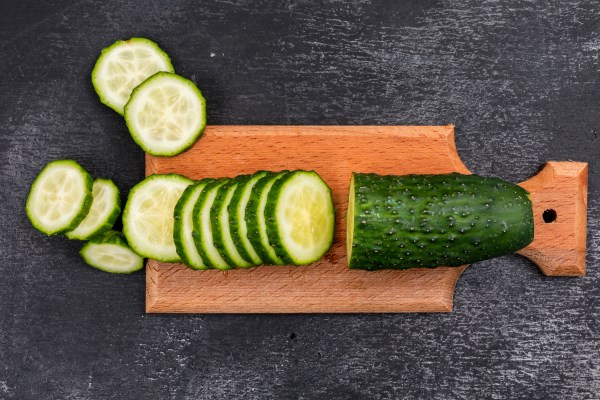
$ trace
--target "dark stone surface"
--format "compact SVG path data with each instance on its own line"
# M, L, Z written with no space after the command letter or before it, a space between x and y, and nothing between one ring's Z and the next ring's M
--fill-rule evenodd
M180 1L4 0L0 20L0 196L1 205L0 259L0 399L396 399L589 399L600 398L600 282L598 269L600 237L599 201L600 3L593 1L440 0L436 1ZM97 101L88 76L101 49L117 39L144 35L157 41L171 55L177 72L196 81L208 100L209 124L457 124L457 145L466 165L476 172L517 182L533 175L544 161L570 159L590 162L588 274L585 278L546 278L526 259L512 255L480 263L467 270L457 285L453 314L387 315L216 315L144 315L144 273L116 277L85 266L78 256L79 243L39 234L29 224L23 209L29 185L46 162L61 158L75 158L94 175L113 178L124 194L143 176L143 155L130 138L121 117Z

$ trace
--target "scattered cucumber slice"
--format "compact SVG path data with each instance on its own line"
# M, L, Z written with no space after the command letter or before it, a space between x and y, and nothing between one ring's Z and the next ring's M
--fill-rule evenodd
M216 195L213 205L210 211L210 218L213 240L214 245L225 262L238 268L247 268L252 266L251 262L243 258L237 249L231 235L230 222L228 207L232 199L234 193L239 183L237 180L233 179L219 188Z
M280 265L285 264L277 255L274 249L269 242L267 234L267 227L264 212L269 192L274 183L290 172L288 170L276 173L270 173L266 175L257 182L250 196L246 209L245 217L248 228L248 238L259 255L261 259L269 264Z
M130 99L126 105L124 114L126 123L131 134L136 143L147 153L157 156L174 156L186 150L192 146L203 132L206 124L205 101L200 91L194 83L176 74L165 72L159 72L146 80L133 90Z
M141 256L164 262L181 262L176 250L173 236L174 218L174 208L182 193L193 181L183 176L176 174L158 174L150 176L132 188L123 212L123 232L131 248Z
M186 188L176 205L174 213L174 241L177 253L185 265L193 269L201 270L208 268L198 251L196 247L192 233L193 231L193 210L198 198L208 183L212 182L212 179L204 179L191 186Z
M92 203L92 192L93 178L78 164L72 160L59 160L48 163L32 184L26 205L26 210L29 220L36 229L48 235L52 235L72 230L86 217Z
M194 226L193 234L195 243L199 253L201 254L205 262L209 267L224 270L230 269L234 266L228 264L221 256L214 245L213 234L213 229L211 225L210 215L210 211L213 205L218 189L229 181L229 179L219 179L207 185L201 193L193 210Z
M238 177L240 182L234 193L231 201L228 207L228 212L230 216L230 229L235 246L243 257L249 259L255 265L263 264L263 261L248 238L248 229L245 218L247 205L253 190L257 182L263 177L269 173L265 171L260 171L244 178Z
M84 220L73 230L66 233L66 235L69 239L86 240L105 232L112 228L121 211L119 190L112 180L108 179L96 179L93 183L92 190L93 200L88 213Z
M160 71L175 72L169 57L156 43L144 38L133 38L123 41L119 40L103 50L94 67L92 74L92 84L102 103L106 105L122 115L124 114L124 108L134 88L151 76Z
M276 181L269 192L264 211L264 217L267 228L268 241L278 255L284 262L298 265L311 263L320 259L329 249L333 241L335 222L335 212L330 188L315 171L294 171Z
M143 268L143 258L134 252L128 245L124 237L120 232L109 230L101 236L94 238L85 244L81 250L80 254L86 263L91 266L100 270L111 273L128 274L139 270Z

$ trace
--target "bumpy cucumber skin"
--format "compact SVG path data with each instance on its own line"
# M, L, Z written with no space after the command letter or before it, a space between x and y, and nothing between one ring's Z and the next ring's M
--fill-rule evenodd
M84 245L80 251L80 255L87 264L95 268L109 273L128 274L138 271L144 267L143 258L133 251L129 246L123 234L120 232L112 230L108 230L103 235L99 235L93 238ZM131 270L119 272L107 269L101 265L96 264L87 257L86 251L90 246L97 245L102 245L107 244L116 245L127 248L131 253L139 258L139 264Z
M224 270L232 269L234 267L227 263L225 259L222 260L228 265L220 265L213 260L210 254L205 251L204 247L209 245L205 241L206 239L202 229L201 211L203 207L208 195L211 190L226 184L230 180L227 178L222 179L214 179L212 182L208 183L200 195L193 210L193 222L194 226L192 234L198 251L206 265L210 268ZM214 229L211 224L211 234ZM213 236L213 247L214 245L214 234Z
M534 232L532 204L527 191L518 186L500 179L461 174L389 176L354 173L354 220L347 222L354 224L352 251L348 264L348 268L369 270L388 269L406 269L416 267L458 266L511 253L528 245L533 240Z
M258 254L257 250L253 247L254 251L259 258L256 258L247 250L243 240L238 219L238 207L244 193L250 181L257 176L267 174L267 171L257 171L256 173L246 176L241 176L234 178L240 182L233 196L228 208L228 211L231 217L230 220L230 229L232 233L232 238L237 249L244 258L250 260L255 265L259 265L263 264L263 261ZM251 188L251 192L254 191L255 186Z
M176 205L174 212L174 241L177 253L185 265L191 269L200 270L208 269L203 260L203 265L200 265L189 258L184 243L182 221L182 214L184 209L196 190L203 190L207 184L213 181L212 179L204 179L186 188ZM198 189L199 185L203 188Z
M282 188L285 186L286 182L297 174L313 174L320 179L329 190L329 197L331 200L331 208L335 211L333 204L333 200L331 196L331 190L321 177L314 171L309 171L297 170L291 172L287 175L274 183L270 191L265 209L265 220L267 224L267 233L269 238L269 242L274 249L279 258L286 264L293 265L300 265L289 255L284 246L279 232L277 218L276 220L278 201ZM332 228L332 233L327 248L324 253L303 264L309 264L318 260L329 250L333 242L334 236L334 231Z
M206 126L206 102L199 88L191 81L181 76L174 73L161 71L156 73L148 78L135 88L134 88L128 101L124 108L124 118L131 136L138 146L143 149L146 153L156 156L175 156L191 148L202 135ZM199 99L202 110L202 116L201 125L198 131L191 137L187 143L173 151L156 151L147 147L143 140L134 129L132 118L128 112L130 104L135 101L137 93L144 89L145 85L151 85L153 81L165 77L173 77L183 82L195 92Z
M122 208L121 207L120 191L113 181L109 179L98 178L93 182L100 181L111 186L114 191L115 197L114 199L116 207L112 211L105 219L103 224L99 226L96 230L87 235L79 235L75 234L76 228L66 233L67 237L72 240L88 240L92 238L100 235L106 232L112 228L118 217L121 213ZM93 204L93 198L92 200L92 206Z
M237 179L232 179L218 189L213 205L210 211L210 215L213 238L213 244L227 264L240 268L247 268L252 266L251 262L247 259L244 258L236 247L240 260L236 260L229 250L225 243L226 238L220 222L220 215L223 208L229 205L223 203L232 189L234 191L238 184ZM230 222L232 218L230 215L228 224L231 225ZM231 234L231 226L229 226L230 232Z
M102 50L101 54L97 60L91 75L92 84L101 102L123 116L124 114L124 107L122 108L112 103L99 91L98 86L99 75L100 71L99 70L104 57L114 48L130 42L143 42L154 48L166 62L167 66L167 72L171 72L174 73L174 68L168 55L154 42L145 38L134 37L127 40L119 40Z
M49 236L63 234L76 228L87 215L91 206L93 198L92 191L93 183L93 179L89 173L74 160L67 159L63 160L58 160L48 163L38 175L32 184L26 204L26 210L28 218L35 229ZM31 197L31 193L36 185L38 180L46 170L58 164L62 164L74 167L79 170L84 177L84 184L86 188L86 195L74 219L66 226L54 231L47 231L37 223L31 214L29 208Z

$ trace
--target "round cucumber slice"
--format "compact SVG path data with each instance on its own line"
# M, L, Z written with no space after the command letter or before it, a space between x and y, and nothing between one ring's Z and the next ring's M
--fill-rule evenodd
M26 212L33 226L38 230L48 235L52 235L69 231L77 227L86 216L92 203L92 192L93 178L78 164L72 160L57 160L46 165L32 184L26 205Z
M88 213L84 220L73 230L66 233L66 235L69 239L86 240L105 232L112 228L121 211L119 190L112 180L108 179L96 179L93 183L92 190L93 200Z
M160 71L175 72L169 57L156 43L144 38L133 38L123 41L119 40L103 50L95 65L92 74L92 84L102 103L106 105L122 115L124 114L124 108L134 88L151 76Z
M200 91L193 82L173 73L159 72L154 75L135 88L128 103L125 107L125 121L134 140L147 153L157 156L174 156L186 150L192 146L203 132L206 124L205 101Z
M331 190L319 175L313 171L294 171L275 182L269 192L264 214L269 242L277 254L284 262L298 265L311 263L320 259L329 249L333 241L335 222L335 213Z
M86 243L81 250L80 254L86 263L91 266L100 270L111 273L126 274L132 273L143 268L143 258L134 252L128 245L123 235L119 232L110 230Z
M129 194L123 213L123 232L131 248L138 254L142 256L164 262L180 262L173 239L174 217L174 209L177 202L184 191L193 181L183 176L175 174L156 174L148 177L133 188Z
M209 268L203 260L196 247L193 236L193 210L198 198L208 183L212 182L212 179L204 179L191 186L186 188L176 205L174 213L174 241L177 253L185 265L193 269L201 270Z

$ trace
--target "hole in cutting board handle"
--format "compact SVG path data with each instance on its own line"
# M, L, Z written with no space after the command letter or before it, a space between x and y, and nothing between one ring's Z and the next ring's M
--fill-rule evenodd
M542 213L542 217L545 223L551 223L557 220L557 212L553 209L547 209Z

